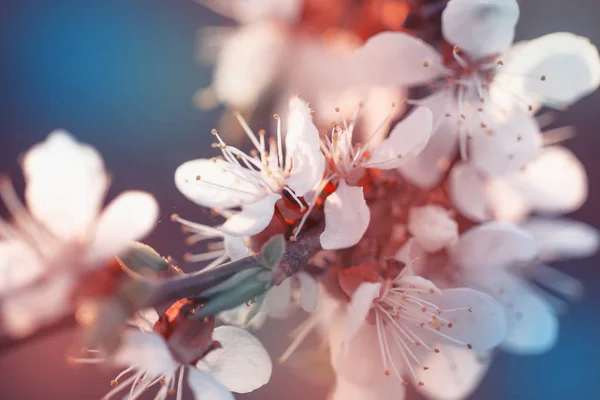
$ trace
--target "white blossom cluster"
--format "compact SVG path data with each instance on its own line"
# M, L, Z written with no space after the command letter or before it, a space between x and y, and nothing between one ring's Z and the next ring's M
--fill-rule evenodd
M98 348L73 361L125 368L104 398L119 396L134 400L155 384L157 400L174 393L181 400L186 385L197 400L225 399L263 387L271 378L272 362L262 343L247 331L261 326L268 317L284 318L300 307L310 315L281 361L287 360L307 334L316 327L325 340L336 379L330 396L336 400L401 400L410 384L431 399L463 399L477 387L498 349L526 356L551 350L558 338L558 317L566 302L581 296L582 284L546 264L554 261L590 256L598 250L599 236L595 228L561 216L579 208L587 199L588 183L582 163L561 143L572 135L569 127L545 131L546 108L564 109L600 86L600 59L597 48L586 39L563 31L525 42L513 43L520 10L516 0L448 0L442 12L439 40L417 38L417 32L378 29L379 33L332 46L318 41L303 24L311 0L203 1L206 5L240 23L235 29L206 31L204 49L216 64L213 87L200 94L239 109L256 109L261 96L274 91L287 103L274 118L274 132L254 131L239 112L234 114L252 148L248 153L213 128L215 157L186 161L174 173L175 186L189 200L212 211L223 222L212 227L173 215L171 219L184 227L189 245L204 243L208 251L184 256L190 265L204 265L187 274L160 257L148 258L165 265L172 276L149 275L128 265L131 243L150 234L159 216L157 201L148 193L128 191L101 208L110 180L99 153L59 130L25 153L22 164L26 185L24 206L7 179L1 180L0 194L11 218L0 220L0 305L2 333L15 337L27 336L71 313L97 336L106 309L124 312L114 341L97 339ZM253 266L192 295L170 296L167 304L152 301L160 290L207 276L219 276L239 265L271 259L266 250L278 235L285 237L288 250L307 255L299 268L283 273L277 257L273 271ZM150 294L132 308L135 288L147 288Z

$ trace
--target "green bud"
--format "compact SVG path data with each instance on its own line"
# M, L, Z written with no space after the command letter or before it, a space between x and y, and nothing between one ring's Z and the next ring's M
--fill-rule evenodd
M263 271L263 269L259 267L255 267L240 272L223 282L213 287L202 292L195 297L204 298L211 297L219 293L224 292L239 284L243 281Z
M272 237L262 246L261 251L261 257L263 262L263 266L269 269L273 269L277 267L285 251L286 243L283 235L278 235L273 237Z
M118 258L118 260L122 267L143 275L147 272L163 272L168 270L170 266L168 261L161 257L159 253L149 246L139 242L133 242L125 254Z

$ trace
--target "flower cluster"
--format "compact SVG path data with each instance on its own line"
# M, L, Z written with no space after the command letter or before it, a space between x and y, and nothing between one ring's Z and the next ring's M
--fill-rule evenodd
M542 107L563 109L600 86L600 55L587 39L563 32L512 45L520 8L515 0L448 0L427 8L396 0L349 2L337 9L334 2L256 0L203 1L207 6L240 22L238 29L205 32L205 51L217 51L212 95L231 106L255 110L259 97L276 82L287 103L284 115L274 114L274 131L254 131L240 112L232 112L252 149L247 152L219 130L212 129L214 157L183 162L173 174L177 189L189 200L212 211L221 222L213 227L175 214L170 217L184 229L188 246L203 244L207 251L185 254L186 272L141 242L158 220L158 204L149 193L122 193L101 211L109 180L98 152L58 130L26 153L22 166L26 181L25 207L6 178L0 182L0 195L12 219L0 219L0 305L2 334L23 337L72 313L82 329L86 356L71 358L73 362L123 367L105 398L124 394L132 400L155 386L157 400L174 393L181 400L186 385L196 399L229 399L265 385L272 375L272 361L262 344L246 330L259 328L267 318L285 318L299 308L310 314L281 360L288 360L304 338L317 327L327 344L336 379L332 399L402 399L409 384L431 399L464 399L477 387L498 349L519 354L539 354L552 348L558 337L558 312L583 293L581 283L546 264L556 260L590 256L598 250L600 237L594 227L559 216L579 208L587 198L588 184L584 166L560 143L572 136L570 127L544 132ZM327 27L353 35L342 57L317 40ZM385 3L397 19L380 18L369 5ZM343 24L344 15L361 11L368 15L364 23ZM344 94L375 101L371 104L341 100ZM408 15L419 15L417 28L407 29ZM301 88L303 97L288 94Z

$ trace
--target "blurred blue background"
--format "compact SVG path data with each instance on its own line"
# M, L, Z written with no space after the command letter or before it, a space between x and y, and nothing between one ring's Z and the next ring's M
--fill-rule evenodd
M174 212L196 219L209 218L208 213L189 203L176 191L172 178L174 169L184 161L213 154L207 144L220 111L201 112L193 108L192 97L196 89L207 86L211 79L210 70L196 63L197 32L202 26L228 23L191 0L9 0L0 3L0 170L8 173L19 183L17 156L56 128L65 129L99 149L113 175L112 196L126 189L141 189L154 193L161 205L163 217L149 243L162 253L180 259L185 249L179 228L170 222L168 216ZM600 257L560 266L585 283L587 294L583 301L574 305L562 320L559 345L547 355L532 357L499 356L473 399L597 399L600 376ZM92 367L70 367L63 356L73 332L62 332L1 354L2 399L48 398L53 399L100 398L109 388L114 372L100 374ZM596 0L521 0L522 15L518 30L518 39L529 39L555 31L565 30L589 37L595 45L600 45L600 2ZM587 167L591 186L589 202L573 216L600 227L600 133L600 93L595 93L560 115L558 122L577 126L578 136L568 143ZM299 381L285 366L276 366L272 383L249 395L238 397L248 399L287 399L324 398L328 388ZM285 348L288 334L271 322L261 336L275 357Z

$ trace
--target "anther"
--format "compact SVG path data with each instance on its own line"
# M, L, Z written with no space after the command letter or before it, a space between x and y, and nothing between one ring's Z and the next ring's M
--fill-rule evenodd
M528 109L531 113L533 110L533 106L532 105L528 105Z
M401 385L404 387L408 387L409 385L409 383L405 381L401 381Z
M541 81L545 81L546 80L546 76L544 75L543 74L540 78Z
M445 117L449 118L451 115L450 113L445 113Z
M115 387L120 383L116 380L111 380L110 384L112 388L113 387Z
M273 116L275 120L279 120L279 118L280 118L278 114L274 114L274 116Z
M386 376L390 376L390 370L386 369L384 372L384 373Z
M400 159L404 158L403 157L403 155L401 154L397 154L397 158Z
M426 307L422 307L421 310L423 312L427 312L427 308Z
M472 349L472 345L470 343L468 344L467 345L468 349Z
M483 123L480 123L481 128L485 128L483 129L487 128L487 124L486 124L482 122Z
M522 140L522 136L518 135L520 136L517 136L517 141L521 141Z
M425 60L424 62L423 60L423 65L424 67L428 67L430 65L429 62L430 61Z
M428 369L429 371L429 367L425 366L424 365L423 370L427 371Z
M435 348L434 351L436 353L440 353L440 350L437 348Z
M419 381L417 384L417 386L421 387L425 385L424 384L422 381Z
M472 308L468 308L469 313L470 312L473 312Z
M217 130L213 128L211 131L211 134L214 136L218 135L217 134Z
M499 60L498 59L497 64L501 66L504 65L503 61L501 60Z
M340 111L340 108L339 107L335 107L335 111L338 112Z
M171 221L173 222L177 222L179 219L180 218L178 214L172 214L170 217Z
M467 117L463 114L461 114L460 116L464 121L466 118Z
M456 44L453 48L453 52L456 53L458 53L460 51L460 47L457 45Z
M447 328L452 328L453 324L452 322L449 322L447 326L449 327Z

